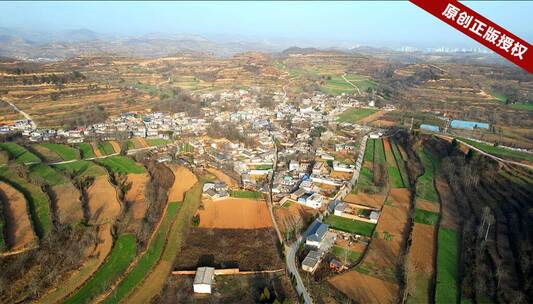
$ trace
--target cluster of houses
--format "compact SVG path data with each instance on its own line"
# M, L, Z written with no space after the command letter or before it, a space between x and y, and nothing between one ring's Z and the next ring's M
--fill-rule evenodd
M223 182L219 181L214 181L216 182L208 182L203 185L203 196L211 200L216 200L223 199L229 197L229 189L227 185Z

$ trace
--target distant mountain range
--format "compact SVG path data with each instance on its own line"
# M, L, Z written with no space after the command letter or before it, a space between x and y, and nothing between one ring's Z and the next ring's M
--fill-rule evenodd
M358 54L365 54L384 58L390 60L406 62L427 61L435 61L466 60L470 62L501 63L500 57L490 54L445 54L425 53L408 53L398 52L388 48L379 48L356 45L348 43L331 43L336 47L322 48L311 47L318 45L327 45L327 42L313 42L284 39L255 41L241 37L228 35L212 35L207 38L203 36L191 34L175 34L153 33L135 36L103 34L87 29L80 29L60 31L33 31L0 27L0 57L13 58L34 61L42 61L61 60L82 55L114 54L121 56L129 56L155 58L181 53L199 53L225 57L249 51L275 54L281 56L287 56L293 54L307 54L320 51L324 52Z
M29 60L60 60L75 56L87 54L109 53L128 56L153 57L158 57L180 52L198 52L211 54L219 56L229 56L247 51L276 52L282 51L285 47L265 42L251 42L242 40L236 41L214 41L198 35L178 34L166 34L156 33L137 36L123 36L102 34L86 29L81 29L65 31L49 32L28 31L6 28L0 28L0 56Z

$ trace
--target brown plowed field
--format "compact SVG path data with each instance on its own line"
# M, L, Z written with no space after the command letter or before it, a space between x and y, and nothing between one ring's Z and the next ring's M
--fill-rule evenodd
M107 176L97 176L92 185L87 189L88 199L88 204L90 216L89 223L92 224L101 224L113 221L121 212L121 206L118 200L116 190L108 180Z
M3 203L6 220L6 230L7 242L9 245L11 251L17 251L29 247L36 239L29 216L29 213L24 195L10 185L0 181L0 198Z
M101 157L102 155L95 142L91 142L91 144L95 157Z
M377 236L371 241L368 252L363 261L364 264L377 265L393 270L397 262L399 256L408 217L409 203L409 191L406 189L391 189L388 199L392 205L384 205L377 225L375 229Z
M149 146L145 139L143 138L136 138L136 142L138 143L140 148L145 148Z
M357 194L349 194L345 197L344 201L350 203L363 205L379 209L382 207L385 200L385 195L377 194L368 194L360 192Z
M266 202L248 199L238 198L228 198L226 199L213 201L209 200L203 201L204 208L199 210L198 213L200 216L200 223L199 227L204 228L248 229L252 229L273 227Z
M172 187L170 188L168 196L168 202L182 202L184 198L185 193L195 185L198 181L197 177L190 170L185 167L173 164L167 165L172 171L175 177L174 183Z
M440 197L442 206L441 207L441 219L440 223L441 227L452 229L458 229L459 224L457 219L461 218L455 200L454 202L455 198L449 186L443 178L437 175L436 180L436 187Z
M218 268L238 268L243 271L246 270L270 270L283 268L284 263L279 257L276 246L277 240L276 234L274 228L250 229L216 229L193 227L188 234L178 258L176 259L175 266L177 270L193 270L200 266L210 266Z
M227 184L230 188L237 188L239 185L239 183L232 178L221 171L217 169L211 167L207 169L208 172L214 175L215 175L216 178L222 181Z
M83 212L82 205L80 199L80 191L71 183L69 182L61 185L53 186L51 190L54 194L56 198L56 203L58 218L60 223L65 224L73 224L81 222L83 219Z
M360 303L396 303L398 295L399 288L396 284L378 279L374 277L354 271L351 271L331 278L327 281L352 299Z
M384 138L383 141L384 148L386 159L387 162L389 166L396 166L396 165L393 153L392 152L390 143L388 138Z
M110 141L108 142L112 145L113 149L116 153L120 153L121 152L121 148L119 143L116 141Z
M294 226L305 227L305 223L307 223L309 218L314 217L318 212L316 209L309 208L297 203L284 203L286 204L290 204L290 206L285 206L274 209L274 215L276 219L278 225L283 235L287 229L289 229Z
M128 174L127 179L131 184L131 188L125 195L124 199L128 213L130 217L129 220L128 227L134 230L140 227L142 220L145 216L148 207L148 203L145 197L145 191L146 185L149 180L150 176L146 172L141 174Z
M381 110L375 113L370 115L363 118L358 121L358 124L366 124L375 120L379 119L385 112L386 111Z
M397 125L397 123L393 121L383 120L382 120L379 119L372 122L371 123L372 126L381 127L391 127Z
M439 205L440 204L429 201L421 199L417 199L416 202L416 208L437 213L439 213Z
M350 180L353 174L353 173L344 172L336 171L332 171L331 176L331 177L336 178L342 179L345 180Z
M412 236L412 244L409 250L409 262L413 267L415 272L420 272L433 273L434 269L434 265L433 265L435 253L435 242L434 238L436 237L435 226L415 223L413 227Z

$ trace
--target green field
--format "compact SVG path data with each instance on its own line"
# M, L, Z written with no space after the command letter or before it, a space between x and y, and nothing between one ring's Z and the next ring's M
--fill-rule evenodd
M23 193L28 202L30 216L33 222L33 226L37 235L41 238L48 234L52 230L53 224L52 226L50 203L47 195L42 191L40 187L30 183L17 176L6 167L0 167L0 180L8 183L18 190Z
M79 149L81 154L81 158L85 159L90 158L94 158L95 156L93 149L91 144L85 143L81 143L77 145Z
M63 184L68 181L64 175L50 167L41 163L39 164L30 165L29 168L30 176L40 179L43 183L52 186Z
M262 193L254 191L243 191L233 190L231 191L230 192L230 196L233 197L240 198L257 199L261 199L262 197Z
M439 215L439 214L429 211L421 209L415 208L414 213L414 222L417 223L431 225L436 225L438 221Z
M438 234L437 270L435 298L435 303L456 303L458 298L458 233L454 230L440 227Z
M405 186L403 182L401 174L398 168L396 167L389 167L387 168L388 172L390 187L395 188L404 188Z
M345 111L339 115L337 119L339 123L346 122L351 123L355 123L364 118L377 112L378 111L374 109L364 108L352 108Z
M345 262L353 263L357 262L357 261L361 255L361 253L337 246L333 246L332 248L332 252L336 257L338 260L344 263ZM344 261L346 257L347 261Z
M14 159L17 162L22 164L27 163L37 163L42 161L34 154L28 151L28 150L21 146L15 143L0 143L0 149L7 151L10 157L10 159Z
M375 224L354 220L333 215L330 215L325 218L324 223L329 224L331 228L338 230L361 235L368 236L372 236L373 230L374 230Z
M533 111L533 103L513 103L515 104L511 104L511 108L518 110L520 110Z
M384 148L383 140L381 139L377 139L375 145L375 152L374 159L378 164L387 162L386 161L386 158Z
M379 85L376 82L368 78L368 77L356 74L346 74L345 78L359 88L359 90L363 92L368 90L366 89L370 88L375 88Z
M425 149L421 148L418 152L420 158L424 167L424 174L418 178L416 188L416 194L417 198L424 199L433 202L438 202L438 195L434 186L433 179L434 179L435 167L437 165L437 161L430 152L426 151Z
M128 266L133 260L136 254L136 237L132 234L123 234L118 237L110 254L103 265L98 270L77 292L67 299L64 303L70 303L74 304L83 303L89 303L95 297L106 290L110 285L114 283L127 268Z
M54 152L60 156L64 161L75 160L80 158L78 150L69 146L59 144L49 143L43 143L40 145Z
M359 92L359 91L364 92L369 88L375 88L378 84L367 77L355 74L348 74L344 77L353 84L351 84L344 80L342 76L329 76L324 85L320 86L320 90L326 94L335 95L339 95L343 93L348 94ZM357 88L353 87L356 86ZM295 71L292 72L295 73Z
M368 139L367 142L365 149L364 160L365 161L373 162L374 161L374 157L375 141L377 140L373 139Z
M320 87L321 91L327 94L334 95L339 95L343 93L348 94L349 94L353 93L357 91L352 85L347 82L340 76L331 76L331 78L327 80L325 84Z
M65 172L70 175L71 174L78 176L90 176L94 177L104 175L108 174L107 173L104 168L97 165L90 161L81 160L69 163L54 165L52 166Z
M374 193L378 190L376 186L374 185L373 180L373 172L369 168L363 167L362 166L360 173L357 183L352 192L356 193L359 191Z
M395 158L398 168L403 179L404 185L409 183L408 178L406 166L401 154L397 145L394 141L391 141L391 145L393 154Z
M164 217L155 236L146 251L135 266L120 283L114 291L108 297L105 301L105 303L117 303L124 298L140 283L156 264L159 260L163 251L172 223L181 207L181 203L175 202L169 203Z
M462 138L458 138L458 139L479 149L487 153L500 157L504 158L508 158L518 160L525 160L533 162L533 154L529 154L529 153L511 150L501 147L494 146L489 144L482 143Z
M101 154L103 155L107 155L114 154L115 152L112 145L108 142L107 141L105 142L101 142L97 144L97 147Z
M100 159L96 162L106 167L109 170L116 173L122 173L126 174L131 173L144 173L145 171L144 167L138 165L135 161L130 158L123 156L111 156L106 158Z
M158 146L165 145L171 143L172 143L172 141L168 139L152 138L146 138L145 140L148 145L151 146Z

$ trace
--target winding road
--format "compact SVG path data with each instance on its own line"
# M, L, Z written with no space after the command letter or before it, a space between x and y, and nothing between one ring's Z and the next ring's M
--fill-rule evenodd
M361 92L359 88L351 82L345 78L346 73L342 75L343 80L345 81L352 86L357 90L359 95L361 95Z

